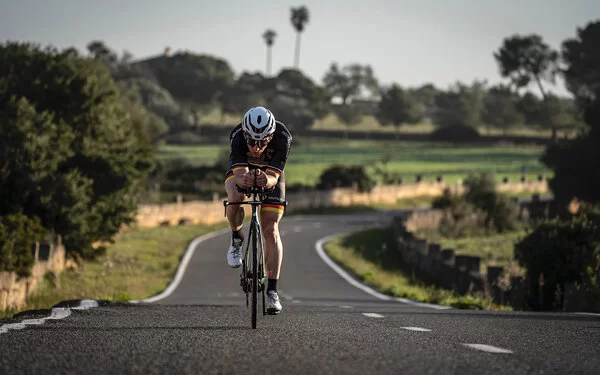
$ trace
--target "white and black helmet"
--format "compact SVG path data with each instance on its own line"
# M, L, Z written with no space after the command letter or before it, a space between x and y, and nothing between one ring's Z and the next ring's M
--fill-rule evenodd
M254 107L247 111L242 120L242 127L247 136L255 140L262 140L275 132L276 126L276 121L274 116L270 110L260 106L258 107Z

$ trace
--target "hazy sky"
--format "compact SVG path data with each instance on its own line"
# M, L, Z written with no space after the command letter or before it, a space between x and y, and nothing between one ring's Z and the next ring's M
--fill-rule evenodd
M297 1L226 0L218 1L192 0L3 0L0 4L0 40L32 41L61 48L73 46L83 51L90 40L102 40L117 52L130 51L137 59L161 53L165 47L215 55L226 59L237 74L245 70L265 72L266 48L261 36L265 29L272 27L278 34L273 51L273 72L293 65L295 33L289 20L291 6L307 5L311 19L303 34L299 68L319 84L330 63L335 61L342 65L355 62L372 66L378 79L385 84L396 82L403 86L416 86L430 81L442 89L457 81L469 83L476 79L487 79L491 84L501 81L493 54L506 36L516 33L539 33L553 48L559 48L562 40L575 36L576 29L595 19L600 19L600 0L373 0ZM566 93L560 82L553 90L561 94Z

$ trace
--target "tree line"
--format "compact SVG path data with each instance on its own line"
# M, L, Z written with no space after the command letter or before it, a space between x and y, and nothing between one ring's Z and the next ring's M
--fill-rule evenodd
M175 53L167 51L162 55L136 61L127 53L119 56L101 41L93 41L88 46L89 56L107 64L119 88L127 91L132 99L145 108L152 119L151 131L154 139L168 139L179 133L201 133L201 117L217 108L223 116L228 114L238 116L251 106L266 105L294 130L308 129L332 112L345 125L355 125L361 122L363 115L372 113L381 125L399 127L430 121L439 128L464 127L475 129L483 127L505 130L515 127L552 130L553 138L557 138L559 130L579 129L583 124L582 113L575 99L553 95L546 87L560 75L566 80L569 91L575 95L577 72L571 69L572 39L564 40L560 53L551 49L537 34L527 35L515 35L505 38L493 57L506 82L494 85L476 80L468 84L458 82L445 89L426 83L418 87L404 87L399 84L384 85L379 82L372 66L355 63L342 65L333 61L323 75L321 84L315 82L297 68L285 68L273 76L244 71L237 76L227 61L215 56L184 51ZM275 32L268 29L263 36L269 48L274 44ZM535 94L532 88L538 88L542 96Z

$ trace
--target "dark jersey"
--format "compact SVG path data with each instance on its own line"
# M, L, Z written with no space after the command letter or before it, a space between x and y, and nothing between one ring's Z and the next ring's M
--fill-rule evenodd
M229 165L226 176L226 180L233 176L233 171L239 168L247 168L252 169L259 168L266 172L268 171L274 173L278 178L282 179L285 165L291 148L292 137L288 129L283 123L276 121L276 128L272 139L259 157L253 157L248 148L243 132L241 124L237 125L230 133L230 143L231 147L230 154Z

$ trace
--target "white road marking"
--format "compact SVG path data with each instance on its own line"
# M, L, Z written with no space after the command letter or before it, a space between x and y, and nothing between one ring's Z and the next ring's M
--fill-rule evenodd
M299 300L292 300L291 303L301 303L301 301Z
M182 279L188 265L198 245L206 240L211 239L230 232L231 228L226 228L221 230L205 235L196 238L188 244L185 253L177 270L175 277L165 290L154 296L140 300L131 300L128 302L135 303L143 302L148 303L155 302L171 295L179 285Z
M380 293L365 285L359 282L352 277L345 271L328 257L325 252L323 246L324 243L339 235L332 235L321 239L315 243L316 250L321 259L337 273L349 283L354 286L373 296L382 300L390 300L391 297Z
M363 315L367 317L378 318L383 318L384 316L380 314L376 313L362 313Z
M337 307L340 307L338 308L350 309L354 308L353 306L345 305L341 305Z
M302 227L300 226L294 226L293 228L293 232L297 233L302 231Z
M447 309L452 309L452 307L448 306L444 306L426 303L413 301L408 299L398 297L394 299L399 302L416 306L425 307L436 309L444 310Z
M279 237L284 237L287 233L286 231L282 230L281 230L279 235L281 236Z
M313 227L315 228L319 228L321 227L321 223L319 222L315 222L314 224L313 222Z
M429 329L418 327L402 327L400 328L412 331L427 332L431 332L431 330Z
M575 312L575 314L582 315L596 316L600 316L600 313L596 313L582 312Z
M26 319L19 323L5 324L0 327L0 334L6 333L10 330L20 330L25 328L29 325L39 325L43 324L47 320L52 320L63 319L71 315L73 310L86 310L95 307L99 306L97 300L81 300L78 306L69 308L51 308L51 315L45 318L35 319Z
M462 344L464 345L473 349L474 349L490 353L511 354L513 353L513 351L489 345L481 344Z
M316 242L315 247L318 254L325 263L349 283L354 286L379 299L388 301L392 300L407 304L423 307L438 309L451 309L451 307L422 303L402 298L393 298L378 292L371 288L361 283L355 279L328 257L324 249L323 244L342 234L337 234L328 236L321 239Z

